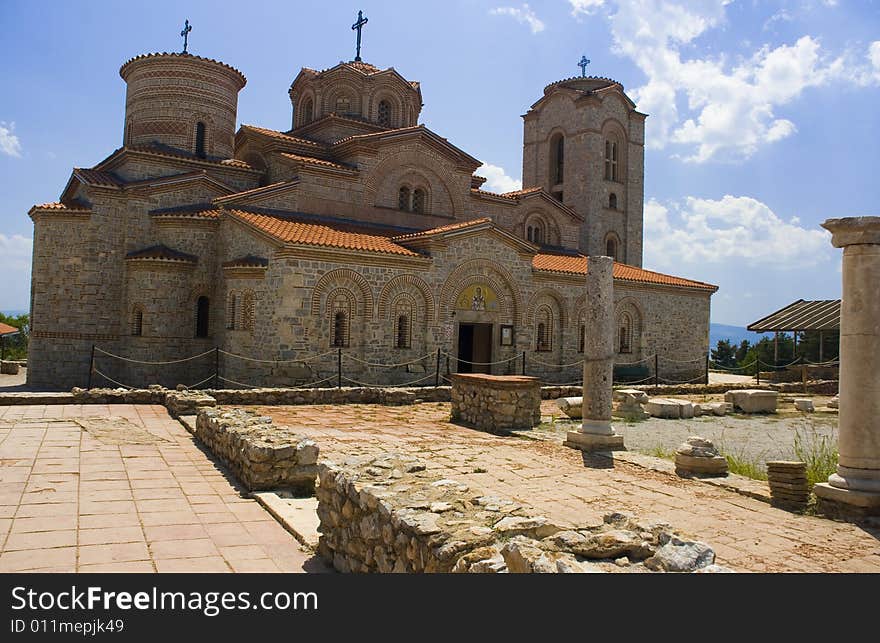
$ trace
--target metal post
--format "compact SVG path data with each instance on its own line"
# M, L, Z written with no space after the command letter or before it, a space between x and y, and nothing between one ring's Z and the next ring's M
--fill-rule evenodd
M708 353L706 354L705 367L705 382L704 382L707 386L709 383L709 370L710 354Z
M522 375L525 376L526 374L526 353L525 349L522 353Z
M818 335L819 339L819 349L818 360L821 364L823 361L823 350L824 338L823 331L820 330Z
M214 386L214 390L219 389L219 347L215 346L215 363Z
M659 355L655 351L654 362L654 384L655 390L659 385Z
M755 364L756 368L756 385L760 386L760 361L758 357L756 355L756 360Z
M94 370L95 350L95 345L93 344L92 346L90 360L90 365L88 377L87 389L92 389L92 374Z
M340 388L342 387L342 352L341 348L338 349L337 368L337 387Z
M807 366L806 364L802 364L802 373L803 393L806 394L807 392Z
M440 376L441 349L439 347L437 350L436 362L435 379L435 387L439 386Z

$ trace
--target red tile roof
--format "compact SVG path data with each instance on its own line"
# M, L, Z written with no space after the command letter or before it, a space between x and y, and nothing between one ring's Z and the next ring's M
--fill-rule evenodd
M199 157L194 154L162 145L147 145L129 146L116 151L98 165L99 166L107 162L123 149L135 152L145 153L172 158L184 159L197 162L258 171L244 161L237 159L224 159L220 160L208 158L203 158Z
M163 245L156 245L137 251L131 252L126 255L126 260L159 260L175 262L189 263L194 264L198 262L196 256L180 252L169 248Z
M4 323L0 323L0 335L4 335L19 332L20 329L6 324Z
M395 241L404 241L413 240L457 230L476 226L491 222L491 218L487 217L450 224L417 232L391 237Z
M667 275L616 262L613 267L613 275L615 279L632 282L693 288L715 292L719 287L706 283ZM537 254L533 259L533 269L541 271L574 274L586 274L588 260L586 256L580 255L565 255Z
M521 196L535 192L539 192L543 189L540 187L532 187L504 193L502 193L502 196L515 197Z
M112 173L98 170L83 168L74 168L73 173L80 180L89 185L101 187L108 187L118 189L125 185L125 182Z
M165 57L196 60L213 63L224 67L238 75L240 79L242 87L246 84L246 78L240 71L229 65L220 61L214 59L198 56L187 53L167 52L154 52L156 53L143 54L130 59L121 66L119 74L122 78L126 80L126 68L133 63L147 59Z
M220 209L210 204L196 204L163 209L159 209L150 211L150 216L160 218L172 218L186 217L199 218L218 219L220 215Z
M245 197L271 192L282 187L295 185L298 181L280 181L275 183L246 190L214 198L214 203L222 203L233 202Z
M83 204L68 205L60 202L53 202L49 203L46 203L34 205L30 211L39 210L65 211L72 212L90 212L91 208Z
M266 258L258 257L251 255L241 257L230 260L223 263L222 267L226 268L231 267L267 267L269 262Z
M324 144L304 138L297 137L287 133L251 125L242 125L240 129L245 129L254 131L260 134L281 140L301 145L306 145L314 147L327 147Z
M470 191L474 194L481 195L498 198L507 199L515 202L515 197L504 194L497 193L472 187Z
M383 234L375 228L343 222L327 221L318 221L307 218L299 218L295 215L274 215L237 210L228 210L230 215L253 226L278 240L286 243L319 246L407 256L420 256L419 254L393 242L391 230Z
M339 163L324 160L313 157L284 152L279 152L280 156L293 161L316 165L326 167L352 171L357 169L351 166Z

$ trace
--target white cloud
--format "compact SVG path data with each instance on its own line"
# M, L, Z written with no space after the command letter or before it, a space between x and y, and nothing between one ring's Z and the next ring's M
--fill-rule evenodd
M10 236L0 233L0 274L4 274L4 288L0 289L0 310L21 310L29 308L32 239L16 234Z
M645 264L667 269L681 267L682 263L701 267L710 264L725 264L734 272L740 264L774 270L804 269L821 264L834 256L829 233L821 229L808 229L800 226L797 216L784 221L762 202L750 197L726 195L719 200L688 197L681 203L662 204L653 198L645 205Z
M13 134L14 127L14 123L7 123L0 120L0 151L10 156L17 157L21 157L21 143L17 136Z
M507 175L504 168L490 164L484 164L477 170L476 174L487 179L483 187L488 191L500 193L511 192L522 189L522 182Z
M698 39L714 29L723 28L726 20L725 8L732 0L629 0L617 2L611 25L616 52L630 58L647 76L647 83L631 91L641 111L649 113L647 143L658 150L674 143L685 147L683 155L688 161L741 160L754 154L761 146L790 136L798 130L794 122L776 115L776 110L801 96L807 88L824 84L832 79L846 80L844 56L831 59L821 50L819 40L804 35L794 43L762 47L749 56L731 61L726 55L698 57L691 54L699 44Z
M512 17L522 24L527 24L530 28L533 34L541 32L545 29L545 25L537 16L527 4L523 4L520 8L512 7L500 7L489 10L491 15L504 15Z
M573 16L584 15L588 15L605 5L605 0L568 0L572 9L571 13Z

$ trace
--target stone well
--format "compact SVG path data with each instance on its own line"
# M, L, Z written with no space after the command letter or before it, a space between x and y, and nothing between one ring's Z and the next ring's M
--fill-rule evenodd
M500 376L484 374L452 374L451 407L451 421L460 423L493 433L498 433L518 429L527 429L540 424L540 413L541 395L540 382L536 377L516 376Z

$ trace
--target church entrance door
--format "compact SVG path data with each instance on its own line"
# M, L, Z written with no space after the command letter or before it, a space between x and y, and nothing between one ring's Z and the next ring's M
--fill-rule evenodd
M458 330L458 372L465 373L491 373L491 367L488 363L492 361L492 333L493 325L485 323L460 323Z

